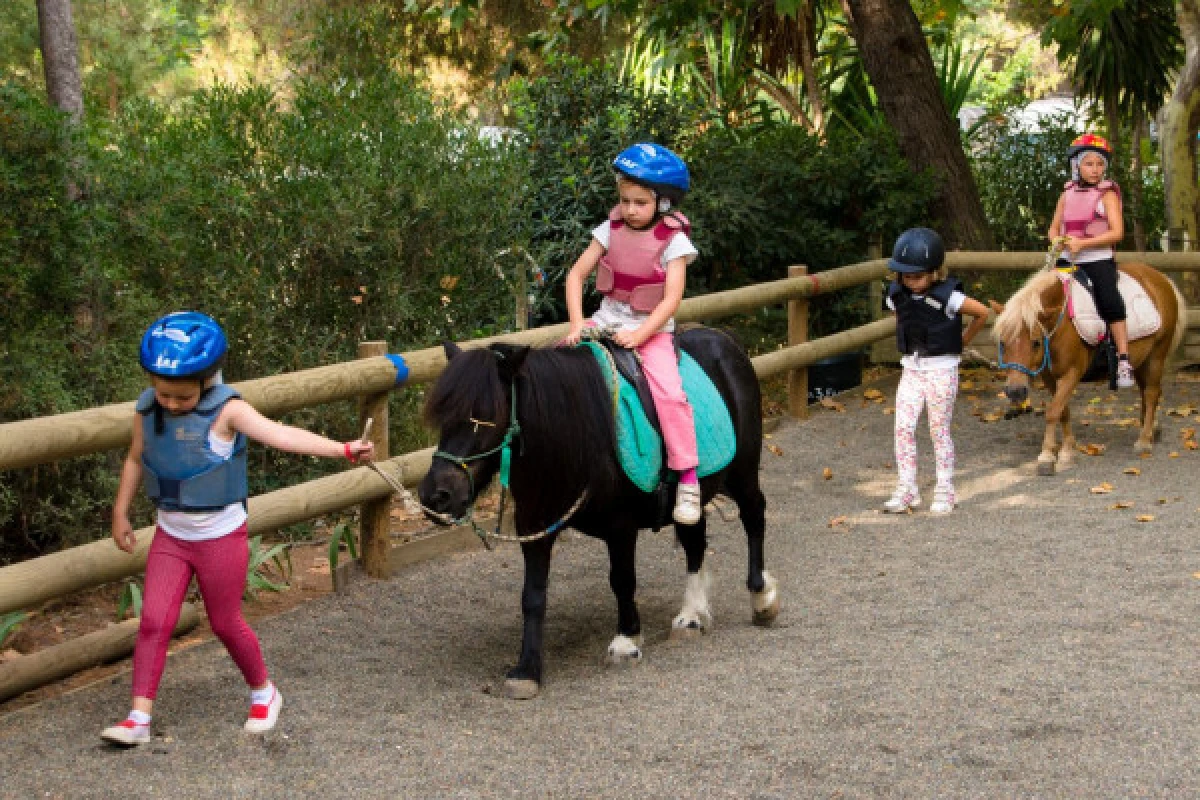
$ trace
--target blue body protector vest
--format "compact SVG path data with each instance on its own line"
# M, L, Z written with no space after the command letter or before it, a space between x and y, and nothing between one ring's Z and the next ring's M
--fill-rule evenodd
M962 354L962 325L961 314L947 316L945 308L953 291L962 291L962 283L952 277L933 285L925 296L915 296L895 280L889 285L887 295L893 305L897 315L897 350L906 355L932 356Z
M248 495L246 437L240 433L235 436L232 456L225 460L211 450L208 443L210 429L225 404L240 394L227 385L218 384L204 391L195 410L185 415L171 415L157 403L153 389L148 389L139 396L135 409L141 414L144 445L142 458L145 491L158 509L173 511L214 511L234 503L245 502Z

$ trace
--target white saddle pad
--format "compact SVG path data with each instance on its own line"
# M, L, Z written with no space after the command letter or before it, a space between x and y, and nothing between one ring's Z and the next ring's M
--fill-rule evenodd
M1128 339L1132 341L1152 335L1160 329L1162 324L1161 315L1142 285L1128 274L1118 270L1118 289L1126 306ZM1106 324L1097 311L1093 297L1078 281L1070 276L1069 281L1074 312L1073 322L1081 338L1090 346L1097 345L1106 332Z

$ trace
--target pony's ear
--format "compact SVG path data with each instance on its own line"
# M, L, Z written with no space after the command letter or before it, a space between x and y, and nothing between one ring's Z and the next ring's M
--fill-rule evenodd
M989 299L988 303L991 309L994 313L998 315L1004 312L1005 308L1005 305L997 302L994 300Z
M449 361L462 354L462 349L454 342L446 339L443 343L444 354L448 362Z
M498 343L488 347L496 356L500 376L504 379L511 379L520 369L531 348L527 346Z

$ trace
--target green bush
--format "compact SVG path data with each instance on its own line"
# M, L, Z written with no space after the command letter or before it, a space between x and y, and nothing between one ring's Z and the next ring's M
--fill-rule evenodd
M286 105L265 87L218 87L198 94L174 109L148 102L133 104L114 122L89 121L77 138L63 138L61 120L39 100L8 86L0 108L0 296L4 296L0 422L131 399L145 383L135 358L140 334L154 317L169 310L192 308L210 313L224 324L232 344L225 377L233 381L353 359L357 341L385 338L396 352L513 328L514 302L507 284L497 274L497 253L512 244L527 169L522 151L490 145L459 114L439 104L413 79L379 71L367 78L300 81ZM104 533L121 454L109 454L0 474L0 560L88 540ZM252 455L253 493L287 484L339 466L258 449ZM288 420L342 439L355 436L356 419L351 402L294 413ZM424 444L427 437L416 422L416 391L395 395L393 441L397 451ZM77 201L66 200L68 183L83 188Z

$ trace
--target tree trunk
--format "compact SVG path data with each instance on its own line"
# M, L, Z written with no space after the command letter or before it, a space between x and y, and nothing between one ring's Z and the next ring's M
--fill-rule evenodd
M1130 157L1130 168L1131 184L1129 188L1132 209L1134 245L1137 251L1142 252L1146 251L1146 235L1142 219L1143 205L1143 166L1141 154L1145 119L1140 116L1133 121L1132 136L1132 145Z
M896 133L901 151L915 170L931 169L939 181L939 190L932 207L948 246L963 249L989 250L994 245L974 180L962 147L957 124L946 109L930 53L919 23L909 3L904 0L843 0L861 56L885 117Z
M1200 195L1197 189L1195 143L1197 130L1200 125L1200 0L1176 0L1177 21L1185 44L1185 61L1172 96L1162 110L1161 153L1165 187L1165 211L1169 231L1186 233L1190 243L1195 244L1198 230L1197 205ZM1200 290L1194 273L1186 273L1182 288L1190 305L1200 301Z
M48 96L53 105L65 112L75 121L79 121L83 113L82 87L78 61L78 48L70 0L37 0L40 40Z

